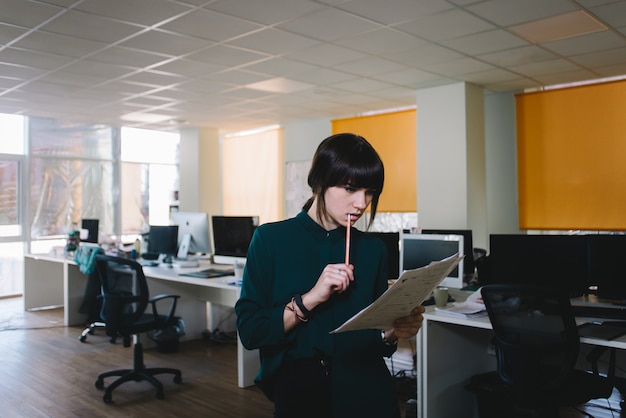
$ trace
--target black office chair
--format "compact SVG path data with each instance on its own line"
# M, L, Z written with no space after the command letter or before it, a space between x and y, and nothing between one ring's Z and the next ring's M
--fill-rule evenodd
M110 403L112 399L112 391L123 383L130 381L147 381L157 388L156 398L160 399L164 398L163 384L154 376L165 373L174 375L174 383L182 383L181 370L169 368L146 368L143 361L143 347L139 339L139 334L152 331L163 330L177 325L179 318L174 316L178 295L160 295L150 299L146 280L141 264L129 259L102 255L97 255L96 260L96 268L101 281L103 301L101 315L106 324L106 334L113 339L117 337L121 338L125 347L131 346L131 335L134 341L134 363L132 369L123 369L106 372L99 374L95 384L98 389L105 389L103 397L104 403ZM169 311L166 315L159 314L157 308L157 302L170 298ZM104 388L104 379L111 376L120 377ZM147 305L151 305L151 312L146 312Z
M489 285L482 288L481 292L495 335L497 371L477 375L473 377L467 389L477 393L480 417L558 417L560 406L576 406L598 398L607 398L612 394L613 383L609 377L576 369L580 344L578 330L568 294L555 289L526 285Z
M96 329L100 328L104 329L106 325L100 316L102 301L101 288L99 276L95 269L95 257L103 251L98 245L86 243L81 243L75 254L75 261L81 272L87 275L87 279L83 300L78 312L87 315L87 325L79 337L80 342L86 342L87 336L93 334Z

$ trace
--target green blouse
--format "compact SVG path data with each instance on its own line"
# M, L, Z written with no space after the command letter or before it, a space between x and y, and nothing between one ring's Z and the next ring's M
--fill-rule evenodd
M297 359L324 355L332 358L332 371L333 403L336 417L349 417L353 416L382 418L399 416L395 385L383 358L394 353L395 347L384 344L379 330L350 331L337 334L329 333L373 301L387 289L387 254L385 244L377 238L352 229L350 247L350 263L354 265L354 281L346 292L334 295L326 302L316 307L310 320L299 324L289 333L284 333L283 314L284 308L294 295L307 293L316 283L326 264L343 263L345 259L345 228L341 227L331 231L325 230L304 212L300 212L295 218L259 226L256 230L249 248L240 298L235 306L239 336L244 346L249 349L260 349L261 366L256 381L271 400L272 378L285 358Z

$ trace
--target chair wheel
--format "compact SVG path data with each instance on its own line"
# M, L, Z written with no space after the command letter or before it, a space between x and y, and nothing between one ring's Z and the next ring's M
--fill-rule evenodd
M177 375L175 377L174 375L173 382L177 384L181 384L182 382L182 377Z
M160 390L158 392L157 390L156 398L160 400L163 400L164 398L164 392Z
M82 335L79 337L80 342L85 342L86 340L86 336Z
M104 389L104 383L103 379L97 379L97 381L95 383L96 388L99 389Z
M103 401L108 404L112 402L112 395L109 393L105 393L105 395L103 397Z

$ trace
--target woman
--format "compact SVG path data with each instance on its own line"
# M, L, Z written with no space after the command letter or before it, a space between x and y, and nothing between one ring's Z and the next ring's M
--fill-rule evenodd
M374 219L384 180L383 164L373 147L362 137L352 134L338 134L325 139L319 146L314 156L308 179L313 195L295 218L258 227L250 244L240 298L236 305L238 331L243 345L249 349L260 349L261 365L256 381L275 405L275 418L294 417L362 417L383 418L400 416L394 382L382 357L395 353L397 338L412 338L421 327L423 307L414 308L411 315L396 320L393 328L386 330L361 330L334 334L330 332L372 302L387 289L387 255L384 243L351 227L371 204L371 223ZM351 229L346 231L348 221Z

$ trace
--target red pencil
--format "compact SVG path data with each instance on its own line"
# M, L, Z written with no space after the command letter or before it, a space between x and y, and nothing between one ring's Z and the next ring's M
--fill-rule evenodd
M350 239L351 219L351 215L349 214L347 215L346 236L346 245L345 260L345 264L349 266L349 261L350 243Z

